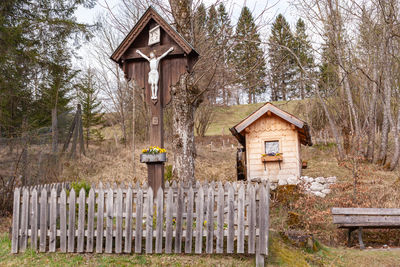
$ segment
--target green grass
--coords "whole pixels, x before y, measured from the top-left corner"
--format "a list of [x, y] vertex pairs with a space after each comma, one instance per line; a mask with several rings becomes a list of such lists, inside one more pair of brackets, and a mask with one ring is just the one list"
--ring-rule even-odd
[[[115, 254], [67, 254], [58, 252], [56, 253], [40, 253], [30, 250], [15, 255], [10, 253], [11, 249], [11, 242], [6, 233], [0, 234], [0, 266], [33, 266], [37, 267], [44, 266], [125, 266], [203, 266], [207, 267], [212, 266], [254, 266], [255, 262], [255, 255], [208, 255], [204, 254], [200, 255], [154, 254], [150, 255], [126, 254], [117, 255]], [[400, 255], [400, 250], [367, 250], [361, 251], [357, 249], [323, 247], [318, 252], [310, 252], [309, 250], [296, 247], [285, 241], [276, 232], [270, 232], [269, 256], [267, 260], [267, 266], [356, 266], [360, 267], [365, 266], [371, 266], [371, 262], [376, 266], [398, 266]]]
[[[253, 112], [266, 103], [255, 103], [257, 104], [252, 104], [236, 105], [224, 107], [215, 107], [214, 113], [214, 117], [212, 122], [206, 133], [207, 136], [220, 135], [230, 135], [229, 129], [251, 114]], [[292, 101], [276, 101], [271, 103], [286, 111], [300, 117], [301, 119], [301, 115], [295, 114], [297, 105], [301, 102], [297, 100]]]

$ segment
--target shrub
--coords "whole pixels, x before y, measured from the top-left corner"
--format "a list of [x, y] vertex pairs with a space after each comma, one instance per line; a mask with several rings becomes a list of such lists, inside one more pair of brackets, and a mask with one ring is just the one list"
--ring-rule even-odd
[[[84, 181], [79, 181], [81, 182], [72, 182], [71, 185], [71, 189], [73, 188], [77, 195], [78, 195], [81, 189], [84, 188], [87, 197], [91, 188], [91, 186], [88, 182]], [[69, 191], [68, 189], [67, 194], [69, 197]]]

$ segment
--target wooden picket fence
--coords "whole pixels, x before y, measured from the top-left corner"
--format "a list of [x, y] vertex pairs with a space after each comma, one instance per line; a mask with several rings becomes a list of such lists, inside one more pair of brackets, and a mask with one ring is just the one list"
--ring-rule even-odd
[[31, 248], [40, 252], [60, 252], [133, 253], [182, 253], [184, 243], [184, 253], [241, 253], [256, 254], [257, 265], [263, 265], [264, 258], [268, 253], [269, 205], [269, 184], [235, 183], [216, 183], [188, 185], [167, 182], [164, 190], [160, 189], [154, 197], [152, 189], [146, 185], [127, 186], [119, 187], [100, 184], [92, 187], [88, 193], [83, 188], [79, 193], [69, 188], [68, 184], [57, 184], [49, 186], [38, 186], [26, 188], [18, 188], [14, 190], [12, 237], [12, 253], [26, 250], [29, 243]]

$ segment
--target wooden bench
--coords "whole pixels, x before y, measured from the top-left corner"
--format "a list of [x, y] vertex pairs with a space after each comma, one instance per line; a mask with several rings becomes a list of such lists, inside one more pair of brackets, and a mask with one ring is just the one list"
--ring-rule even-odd
[[354, 230], [358, 229], [358, 237], [361, 250], [365, 248], [362, 238], [362, 229], [365, 228], [371, 229], [384, 228], [400, 228], [400, 209], [386, 208], [332, 208], [333, 223], [338, 225], [339, 228], [348, 228], [348, 246], [350, 246], [351, 234]]

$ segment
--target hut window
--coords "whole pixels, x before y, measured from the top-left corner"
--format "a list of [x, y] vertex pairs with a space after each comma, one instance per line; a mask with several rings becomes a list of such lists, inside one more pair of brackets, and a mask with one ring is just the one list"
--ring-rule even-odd
[[274, 155], [278, 153], [279, 153], [279, 141], [266, 141], [265, 144], [265, 154], [270, 155]]

